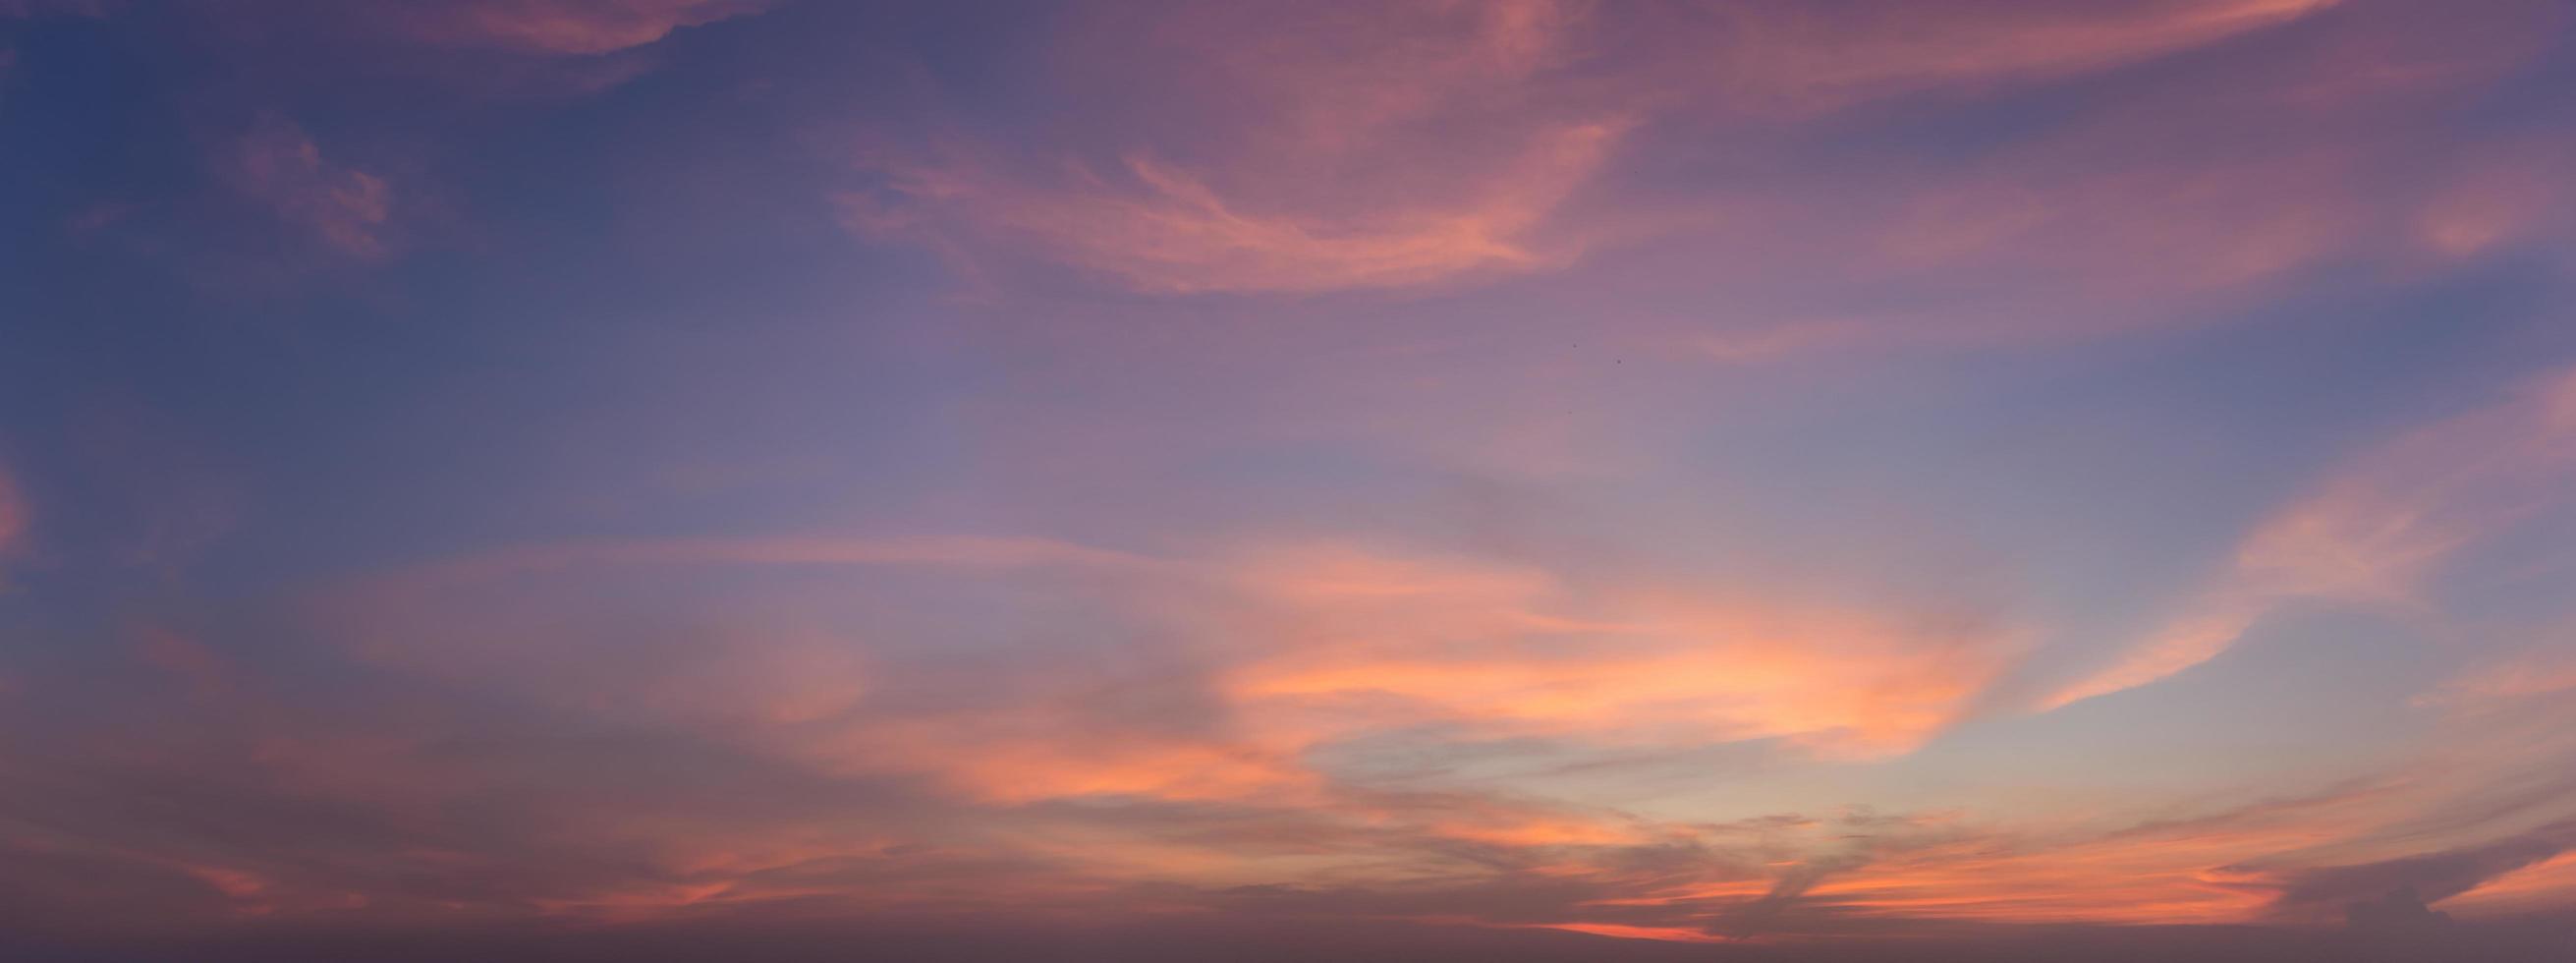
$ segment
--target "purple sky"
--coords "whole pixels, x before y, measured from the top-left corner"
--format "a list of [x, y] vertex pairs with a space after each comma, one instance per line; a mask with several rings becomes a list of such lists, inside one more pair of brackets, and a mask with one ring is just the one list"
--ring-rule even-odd
[[2537, 959], [2576, 940], [2576, 8], [2557, 0], [2252, 0], [913, 4], [778, 0], [0, 0], [0, 956], [89, 959], [589, 959], [1311, 959]]

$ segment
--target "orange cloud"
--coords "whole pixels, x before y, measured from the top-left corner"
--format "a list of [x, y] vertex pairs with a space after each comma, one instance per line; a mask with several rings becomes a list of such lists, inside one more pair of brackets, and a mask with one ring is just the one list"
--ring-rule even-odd
[[[880, 186], [839, 195], [846, 223], [866, 233], [925, 240], [959, 256], [1013, 246], [1115, 278], [1146, 293], [1301, 292], [1404, 286], [1567, 266], [1597, 241], [1676, 217], [1568, 209], [1632, 129], [1680, 119], [1742, 121], [1749, 106], [1789, 104], [1806, 111], [1923, 87], [2057, 75], [2124, 64], [2299, 19], [2332, 0], [2213, 0], [2082, 8], [2011, 4], [1969, 11], [1892, 3], [1826, 17], [1757, 7], [1682, 13], [1533, 1], [1465, 6], [1429, 3], [1302, 9], [1296, 18], [1213, 8], [1178, 11], [1151, 32], [1070, 30], [1061, 58], [1070, 83], [1097, 82], [1103, 74], [1161, 96], [1174, 77], [1185, 77], [1190, 97], [1147, 105], [1196, 119], [1188, 143], [1166, 150], [1145, 146], [1157, 136], [1108, 125], [1118, 163], [1108, 175], [1065, 149], [1061, 173], [1018, 171], [984, 147], [927, 157], [864, 150], [861, 167], [881, 177]], [[2336, 225], [2312, 219], [2209, 232], [2227, 243], [2175, 245], [2174, 256], [2224, 259], [2226, 271], [2250, 271], [2322, 242]], [[2135, 184], [2102, 186], [2099, 199], [2133, 197]], [[2309, 206], [2269, 205], [2277, 221]], [[2213, 209], [2243, 210], [2212, 196]]]
[[978, 801], [1009, 805], [1103, 796], [1185, 801], [1266, 799], [1278, 803], [1312, 799], [1322, 781], [1291, 759], [1250, 746], [1229, 743], [1218, 733], [1178, 735], [1106, 730], [1077, 714], [1039, 707], [868, 719], [802, 737], [793, 733], [774, 734], [767, 742], [778, 751], [831, 771], [851, 773], [906, 773], [922, 775]]
[[1869, 914], [2006, 923], [2223, 924], [2259, 920], [2276, 900], [2281, 886], [2274, 876], [2307, 864], [2295, 859], [2257, 870], [2247, 864], [2333, 847], [2374, 833], [2408, 802], [2404, 783], [2354, 783], [2310, 795], [2263, 800], [2183, 818], [2147, 821], [2105, 831], [2072, 826], [2026, 825], [2009, 831], [1963, 826], [1909, 845], [1882, 846], [1860, 865], [1837, 872], [1805, 891], [1803, 899], [1816, 905]]
[[[418, 568], [361, 584], [328, 627], [375, 663], [637, 731], [671, 732], [837, 786], [901, 785], [931, 801], [939, 816], [835, 815], [831, 805], [744, 818], [617, 807], [579, 819], [582, 845], [643, 848], [656, 870], [546, 886], [525, 903], [549, 914], [639, 921], [787, 899], [892, 899], [950, 907], [995, 898], [989, 868], [914, 886], [889, 877], [924, 849], [1046, 866], [1012, 897], [1061, 906], [1134, 885], [1187, 894], [1253, 886], [1308, 900], [1359, 892], [1391, 918], [1544, 926], [1654, 940], [1803, 931], [1817, 915], [2006, 923], [2229, 923], [2263, 919], [2301, 872], [2404, 853], [2429, 838], [2408, 815], [2445, 811], [2436, 771], [2355, 788], [2104, 830], [2089, 822], [1988, 827], [1967, 814], [1805, 817], [1694, 825], [1557, 800], [1547, 778], [1484, 780], [1473, 789], [1410, 790], [1338, 764], [1332, 753], [1357, 741], [1410, 732], [1453, 744], [1526, 737], [1589, 749], [1682, 749], [1763, 737], [1832, 761], [1879, 759], [1908, 751], [1959, 718], [2015, 647], [2011, 633], [1969, 620], [1573, 579], [1543, 566], [1303, 540], [1193, 560], [1142, 556], [1032, 539], [637, 540], [523, 548]], [[883, 645], [884, 610], [834, 607], [894, 577], [977, 583], [1008, 576], [1002, 611], [1070, 585], [1102, 606], [1077, 620], [1041, 619], [1050, 638], [1107, 637], [1078, 663], [1018, 666], [1004, 650], [971, 657], [961, 678]], [[414, 797], [403, 777], [356, 762], [363, 743], [264, 743], [270, 780], [327, 798]], [[686, 600], [692, 623], [678, 648], [633, 628], [662, 621], [635, 600], [727, 583], [726, 567], [805, 567], [814, 580], [795, 592]], [[1490, 891], [1540, 886], [1535, 907], [1495, 916]], [[432, 787], [395, 812], [430, 814], [473, 786]], [[577, 599], [613, 600], [623, 619], [568, 606]]]
[[[1078, 172], [1078, 187], [1042, 192], [961, 170], [912, 169], [893, 174], [893, 190], [907, 202], [961, 209], [974, 222], [1025, 238], [1077, 265], [1121, 277], [1141, 290], [1160, 293], [1224, 291], [1297, 292], [1416, 284], [1477, 271], [1531, 269], [1563, 258], [1532, 240], [1532, 231], [1600, 162], [1618, 130], [1608, 124], [1590, 124], [1540, 134], [1519, 161], [1458, 206], [1407, 207], [1337, 216], [1246, 209], [1245, 202], [1225, 197], [1197, 178], [1138, 155], [1125, 160], [1130, 181], [1116, 183]], [[842, 197], [853, 224], [868, 229], [909, 218], [866, 194]]]
[[[688, 727], [760, 755], [836, 776], [904, 775], [987, 805], [1020, 806], [1083, 798], [1316, 806], [1366, 821], [1395, 818], [1426, 833], [1499, 846], [1606, 845], [1638, 837], [1634, 827], [1542, 814], [1474, 816], [1447, 806], [1433, 822], [1356, 810], [1310, 755], [1342, 741], [1431, 724], [1468, 739], [1538, 735], [1582, 745], [1675, 748], [1765, 738], [1829, 758], [1876, 758], [1907, 751], [1955, 721], [2001, 663], [2006, 644], [1977, 625], [1908, 624], [1872, 613], [1768, 604], [1720, 605], [1704, 597], [1576, 589], [1544, 570], [1310, 543], [1191, 563], [1037, 540], [928, 538], [633, 541], [527, 547], [423, 566], [345, 586], [316, 608], [337, 639], [373, 664], [484, 687], [606, 720]], [[899, 570], [973, 583], [1001, 576], [1074, 581], [1107, 604], [1097, 625], [1059, 625], [1055, 631], [1178, 638], [1174, 657], [1204, 666], [1207, 707], [1173, 719], [1128, 717], [1097, 693], [1123, 685], [1120, 673], [1052, 678], [1002, 671], [1008, 703], [939, 693], [913, 657], [895, 658], [845, 600], [872, 582], [846, 566]], [[632, 618], [566, 607], [566, 600], [691, 594], [713, 569], [751, 565], [815, 568], [811, 592], [689, 601], [687, 624], [638, 632]], [[1150, 656], [1114, 640], [1102, 658], [1126, 662]], [[1147, 674], [1156, 690], [1186, 692], [1189, 679]]]
[[1906, 751], [1947, 725], [1991, 677], [2007, 644], [1983, 626], [1904, 625], [1873, 613], [1767, 604], [1716, 605], [1704, 598], [1574, 591], [1541, 571], [1394, 558], [1325, 546], [1256, 557], [1238, 575], [1256, 596], [1283, 606], [1278, 622], [1288, 630], [1230, 675], [1227, 689], [1254, 726], [1292, 740], [1328, 739], [1366, 730], [1426, 724], [1459, 725], [1491, 735], [1544, 735], [1613, 743], [1698, 744], [1758, 738], [1786, 738], [1827, 755], [1868, 758]]
[[1732, 942], [1729, 938], [1686, 927], [1663, 927], [1605, 923], [1570, 923], [1518, 924], [1526, 927], [1558, 930], [1627, 939], [1639, 939], [1669, 942], [1702, 943]]
[[2444, 910], [2466, 918], [2497, 917], [2548, 911], [2576, 903], [2576, 848], [2547, 859], [2507, 873], [2443, 902]]
[[[1288, 761], [1208, 734], [1103, 733], [1077, 711], [1053, 708], [1072, 692], [1035, 692], [1017, 705], [930, 711], [878, 708], [871, 696], [905, 682], [880, 679], [870, 631], [834, 610], [829, 593], [692, 603], [693, 624], [640, 639], [618, 631], [613, 613], [566, 611], [544, 587], [580, 596], [585, 585], [664, 586], [651, 592], [675, 591], [713, 570], [736, 567], [909, 569], [971, 580], [1016, 572], [1159, 579], [1186, 591], [1180, 570], [1140, 556], [1037, 539], [952, 537], [865, 539], [804, 538], [619, 541], [516, 548], [408, 569], [341, 587], [315, 607], [349, 647], [375, 663], [464, 682], [504, 678], [528, 697], [607, 718], [696, 726], [755, 751], [834, 774], [917, 774], [978, 800], [1007, 804], [1096, 795], [1191, 799], [1238, 798], [1313, 782]], [[865, 585], [844, 575], [836, 584]]]

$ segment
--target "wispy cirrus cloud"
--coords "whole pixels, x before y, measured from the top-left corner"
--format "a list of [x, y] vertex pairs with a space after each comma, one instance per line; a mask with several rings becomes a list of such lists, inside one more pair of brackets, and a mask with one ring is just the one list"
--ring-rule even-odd
[[[1564, 58], [1567, 31], [1586, 13], [1573, 5], [1536, 1], [1472, 6], [1419, 4], [1337, 8], [1312, 17], [1280, 18], [1204, 9], [1178, 11], [1145, 37], [1117, 36], [1119, 47], [1141, 38], [1161, 69], [1188, 76], [1191, 89], [1133, 92], [1166, 100], [1214, 125], [1179, 141], [1113, 123], [1112, 135], [1150, 135], [1133, 143], [1103, 145], [1112, 163], [1089, 163], [1073, 152], [1031, 164], [1003, 164], [998, 146], [962, 144], [941, 156], [863, 149], [859, 163], [878, 183], [838, 196], [847, 223], [865, 233], [928, 239], [966, 257], [1024, 247], [1154, 293], [1308, 292], [1412, 285], [1544, 267], [1573, 255], [1581, 241], [1548, 228], [1552, 214], [1601, 167], [1628, 125], [1618, 108], [1573, 102], [1526, 115], [1500, 111]], [[1080, 59], [1107, 53], [1109, 38], [1077, 30], [1067, 68], [1089, 83], [1105, 73], [1159, 86], [1172, 77], [1136, 77], [1129, 66]], [[1420, 165], [1426, 152], [1473, 151], [1437, 173]]]
[[1294, 293], [1420, 285], [1568, 267], [1595, 244], [1730, 214], [1620, 211], [1612, 200], [1579, 200], [1631, 139], [1664, 127], [1712, 126], [1767, 140], [1772, 114], [1807, 115], [1901, 93], [2003, 84], [2118, 66], [2297, 20], [2334, 4], [2233, 0], [2066, 10], [2017, 4], [1937, 13], [1891, 4], [1824, 18], [1754, 5], [1697, 10], [1536, 2], [1334, 9], [1292, 19], [1204, 10], [1180, 12], [1138, 38], [1118, 28], [1075, 32], [1056, 66], [1071, 84], [1104, 83], [1200, 122], [1181, 131], [1103, 118], [1109, 164], [1083, 161], [1083, 142], [1038, 147], [1038, 163], [1003, 163], [1014, 148], [968, 141], [939, 156], [862, 149], [860, 164], [877, 182], [838, 196], [848, 224], [870, 235], [917, 238], [972, 260], [1020, 250], [1102, 274], [1145, 293]]
[[1264, 208], [1258, 199], [1229, 199], [1195, 176], [1142, 155], [1128, 156], [1113, 179], [1082, 168], [1068, 173], [1068, 189], [1031, 188], [964, 167], [895, 168], [879, 191], [840, 195], [845, 221], [865, 232], [902, 234], [959, 213], [976, 231], [1034, 244], [1076, 265], [1118, 277], [1145, 292], [1173, 294], [1209, 292], [1305, 292], [1412, 285], [1476, 273], [1532, 270], [1567, 256], [1533, 236], [1551, 211], [1599, 165], [1620, 131], [1615, 123], [1595, 123], [1536, 133], [1516, 160], [1468, 189], [1471, 195], [1452, 205], [1416, 206], [1399, 201], [1389, 208], [1328, 215]]
[[2115, 68], [2295, 21], [2338, 6], [2339, 0], [2156, 0], [2094, 5], [2079, 9], [2039, 4], [1984, 4], [1938, 9], [1903, 3], [1873, 2], [1834, 12], [1747, 4], [1680, 8], [1665, 15], [1692, 26], [1667, 35], [1676, 46], [1714, 47], [1718, 53], [1688, 67], [1711, 75], [1725, 95], [1749, 106], [1810, 112], [1872, 98], [1953, 87], [1993, 86]]
[[1261, 557], [1244, 574], [1253, 590], [1282, 608], [1264, 655], [1231, 675], [1228, 689], [1246, 712], [1344, 735], [1427, 725], [1456, 726], [1491, 737], [1543, 735], [1618, 743], [1679, 746], [1776, 737], [1828, 755], [1865, 758], [1908, 750], [1955, 720], [2013, 647], [2008, 631], [1979, 620], [1799, 607], [1781, 602], [1725, 601], [1704, 592], [1622, 589], [1582, 592], [1541, 570], [1405, 560], [1322, 546]]
[[2417, 705], [2448, 708], [2471, 714], [2505, 708], [2528, 700], [2576, 690], [2576, 626], [2560, 625], [2539, 632], [2535, 645], [2475, 665], [2415, 698]]
[[2563, 505], [2576, 464], [2576, 374], [2560, 371], [2523, 386], [2502, 403], [2408, 432], [2334, 470], [2311, 491], [2260, 523], [2237, 547], [2232, 563], [2165, 628], [2095, 673], [2068, 685], [2041, 701], [2045, 709], [2161, 680], [2225, 652], [2256, 621], [2280, 605], [2307, 599], [2432, 615], [2434, 602], [2422, 594], [2425, 581], [2458, 555], [2509, 528], [2516, 520]]

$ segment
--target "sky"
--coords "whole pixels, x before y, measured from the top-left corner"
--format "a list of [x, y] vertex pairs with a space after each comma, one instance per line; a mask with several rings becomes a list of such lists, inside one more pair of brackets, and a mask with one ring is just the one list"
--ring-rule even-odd
[[2576, 940], [2576, 72], [2576, 7], [2557, 0], [1815, 0], [968, 4], [791, 0], [0, 0], [0, 954], [15, 959], [1815, 960], [2544, 960]]

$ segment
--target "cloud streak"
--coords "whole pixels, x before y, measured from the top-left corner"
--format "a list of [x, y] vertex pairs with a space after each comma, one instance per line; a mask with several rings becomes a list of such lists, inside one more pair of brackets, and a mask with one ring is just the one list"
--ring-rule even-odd
[[2412, 431], [2354, 459], [2252, 531], [2238, 547], [2232, 566], [2169, 627], [2098, 672], [2061, 689], [2041, 702], [2049, 709], [2150, 683], [2207, 661], [2230, 648], [2264, 613], [2296, 600], [2313, 600], [2430, 614], [2432, 601], [2422, 596], [2425, 581], [2453, 557], [2506, 530], [2516, 521], [2562, 503], [2570, 471], [2576, 468], [2576, 374], [2562, 371], [2538, 379], [2495, 406]]
[[[1712, 126], [1760, 137], [1766, 115], [1823, 113], [1879, 98], [2106, 69], [2297, 21], [2334, 6], [2330, 1], [2129, 4], [2077, 14], [2037, 6], [1997, 5], [1962, 14], [1874, 4], [1832, 19], [1754, 5], [1691, 10], [1527, 2], [1463, 8], [1432, 3], [1330, 10], [1300, 19], [1184, 12], [1141, 39], [1153, 66], [1091, 64], [1083, 40], [1061, 61], [1071, 83], [1133, 84], [1139, 70], [1160, 69], [1198, 85], [1174, 110], [1206, 119], [1182, 161], [1150, 146], [1162, 133], [1108, 120], [1107, 165], [1084, 161], [1073, 142], [1057, 167], [1003, 164], [1001, 145], [959, 146], [939, 157], [862, 148], [860, 166], [876, 183], [838, 196], [845, 222], [870, 236], [918, 238], [979, 261], [1014, 247], [1107, 276], [1144, 293], [1298, 293], [1454, 283], [1571, 266], [1596, 243], [1680, 228], [1674, 217], [1573, 203], [1628, 142], [1662, 127]], [[2226, 261], [2194, 269], [2240, 276], [2318, 244], [2331, 224], [2236, 226], [2209, 233], [2245, 236], [2233, 249], [2176, 248], [2172, 255]], [[2066, 207], [2026, 198], [1960, 196], [1985, 227], [1900, 228], [1899, 260], [1990, 240], [2012, 214]], [[1734, 220], [1751, 212], [1689, 213], [1685, 221]], [[2140, 185], [2102, 183], [2098, 193], [2134, 197]], [[1120, 34], [1117, 57], [1133, 60], [1138, 44]], [[2209, 185], [2167, 185], [2167, 192], [2205, 194]], [[1130, 97], [1165, 98], [1164, 92], [1121, 86]], [[1316, 173], [1331, 172], [1334, 190], [1316, 191]]]

